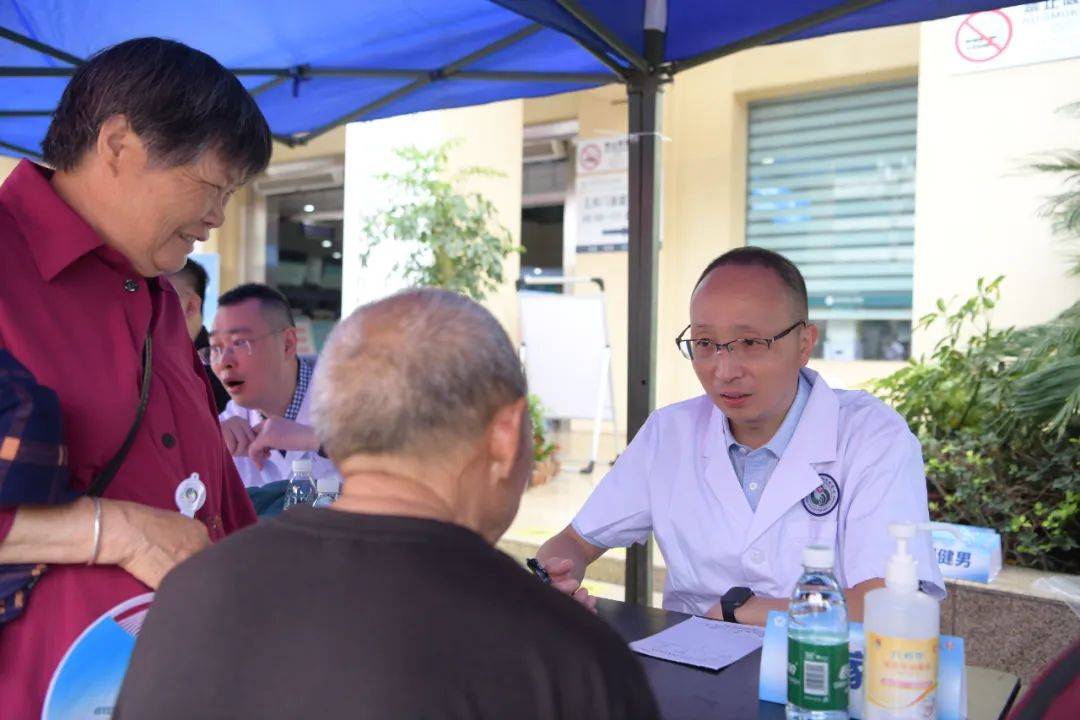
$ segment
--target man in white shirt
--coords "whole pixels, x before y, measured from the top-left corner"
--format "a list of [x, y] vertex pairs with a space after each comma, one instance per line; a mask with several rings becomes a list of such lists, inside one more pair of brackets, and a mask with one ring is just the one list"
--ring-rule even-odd
[[254, 283], [239, 286], [221, 296], [210, 336], [210, 345], [199, 351], [232, 398], [220, 416], [223, 436], [245, 485], [256, 487], [289, 477], [293, 460], [312, 459], [315, 478], [340, 477], [330, 460], [321, 454], [309, 416], [309, 387], [315, 363], [313, 358], [298, 356], [296, 328], [288, 302], [280, 292], [268, 286]]
[[[580, 585], [586, 567], [610, 548], [642, 543], [653, 533], [667, 563], [664, 608], [748, 624], [763, 624], [770, 610], [784, 610], [801, 570], [802, 549], [809, 544], [835, 548], [836, 573], [844, 589], [852, 620], [861, 620], [865, 593], [882, 586], [887, 559], [895, 549], [887, 530], [890, 522], [928, 522], [926, 485], [919, 443], [897, 412], [866, 393], [832, 390], [818, 374], [805, 368], [819, 333], [809, 321], [806, 285], [797, 268], [782, 256], [762, 248], [744, 247], [723, 254], [705, 269], [690, 299], [690, 323], [675, 341], [698, 377], [705, 395], [654, 411], [570, 525], [539, 548], [538, 557], [550, 573], [554, 585], [588, 605], [594, 602]], [[921, 534], [912, 545], [925, 591], [943, 598], [944, 586], [927, 537]]]

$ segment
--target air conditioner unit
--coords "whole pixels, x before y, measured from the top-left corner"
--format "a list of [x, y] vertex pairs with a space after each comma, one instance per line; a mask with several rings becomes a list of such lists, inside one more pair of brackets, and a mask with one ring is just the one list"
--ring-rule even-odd
[[523, 148], [523, 162], [527, 164], [541, 162], [562, 160], [568, 157], [567, 141], [556, 139], [542, 140], [526, 141]]
[[344, 162], [337, 159], [322, 159], [272, 165], [261, 175], [252, 182], [255, 192], [264, 195], [276, 195], [338, 187], [344, 186]]

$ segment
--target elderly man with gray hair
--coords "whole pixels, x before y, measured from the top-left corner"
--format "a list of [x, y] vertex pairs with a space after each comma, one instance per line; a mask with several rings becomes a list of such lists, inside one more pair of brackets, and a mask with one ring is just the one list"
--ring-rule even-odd
[[616, 634], [577, 602], [536, 580], [493, 546], [514, 518], [531, 469], [531, 437], [524, 376], [509, 338], [493, 316], [474, 302], [449, 292], [428, 289], [408, 291], [360, 308], [335, 329], [315, 370], [313, 415], [319, 440], [344, 475], [342, 495], [330, 510], [300, 506], [211, 548], [177, 568], [165, 581], [142, 629], [117, 707], [117, 717], [300, 718], [655, 718], [658, 714], [640, 665]]

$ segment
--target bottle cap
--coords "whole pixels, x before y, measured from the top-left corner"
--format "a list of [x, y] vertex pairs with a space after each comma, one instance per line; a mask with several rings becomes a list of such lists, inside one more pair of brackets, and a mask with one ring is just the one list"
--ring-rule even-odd
[[293, 460], [291, 466], [293, 473], [306, 473], [310, 474], [312, 471], [312, 461], [308, 459]]
[[320, 494], [326, 493], [337, 494], [340, 489], [340, 483], [339, 478], [331, 476], [317, 479], [316, 484], [316, 491]]
[[826, 569], [832, 569], [834, 565], [835, 553], [834, 548], [827, 546], [815, 545], [805, 546], [803, 553], [803, 564], [805, 568]]

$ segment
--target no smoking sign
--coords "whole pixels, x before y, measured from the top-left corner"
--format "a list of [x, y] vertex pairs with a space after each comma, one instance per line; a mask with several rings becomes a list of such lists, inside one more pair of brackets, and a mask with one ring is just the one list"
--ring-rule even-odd
[[585, 144], [580, 150], [579, 157], [579, 163], [581, 170], [588, 172], [596, 170], [600, 165], [603, 159], [603, 153], [600, 145], [593, 143]]
[[986, 62], [999, 56], [1008, 46], [1012, 39], [1013, 31], [1012, 21], [1002, 10], [994, 10], [969, 14], [961, 23], [956, 32], [955, 49], [964, 60], [974, 63]]

